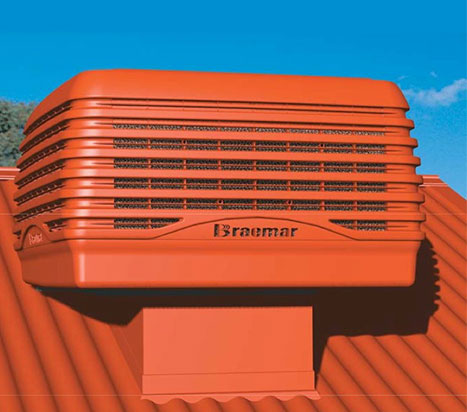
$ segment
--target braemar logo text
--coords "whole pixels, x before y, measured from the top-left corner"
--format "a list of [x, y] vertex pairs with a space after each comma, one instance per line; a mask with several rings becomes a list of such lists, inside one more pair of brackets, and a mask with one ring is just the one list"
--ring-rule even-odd
[[39, 233], [35, 234], [29, 233], [28, 236], [28, 240], [30, 245], [34, 245], [42, 242], [43, 241], [43, 237], [42, 233]]
[[214, 237], [222, 237], [220, 238], [232, 237], [249, 238], [247, 237], [262, 238], [286, 238], [295, 237], [296, 233], [299, 229], [296, 227], [231, 227], [230, 225], [222, 224], [214, 224]]

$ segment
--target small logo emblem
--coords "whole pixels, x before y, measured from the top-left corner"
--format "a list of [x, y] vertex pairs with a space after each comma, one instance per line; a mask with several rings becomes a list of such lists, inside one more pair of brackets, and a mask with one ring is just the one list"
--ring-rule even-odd
[[227, 224], [214, 224], [214, 237], [227, 238], [225, 237], [246, 238], [252, 237], [255, 238], [288, 238], [295, 237], [298, 227], [232, 227]]
[[30, 245], [34, 245], [42, 242], [43, 240], [43, 236], [41, 232], [35, 234], [31, 233], [28, 234], [28, 240]]

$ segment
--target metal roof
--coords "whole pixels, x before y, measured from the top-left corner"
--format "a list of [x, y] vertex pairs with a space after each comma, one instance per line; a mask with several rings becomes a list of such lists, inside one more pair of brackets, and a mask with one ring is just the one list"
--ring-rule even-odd
[[0, 177], [0, 410], [10, 412], [23, 411], [124, 412], [154, 411], [169, 412], [323, 412], [434, 411], [464, 412], [467, 404], [466, 382], [466, 201], [435, 176], [425, 176], [421, 190], [426, 199], [423, 209], [428, 216], [423, 228], [427, 236], [419, 252], [415, 285], [407, 288], [339, 288], [321, 289], [313, 296], [317, 385], [321, 400], [313, 401], [298, 397], [285, 402], [269, 397], [257, 402], [249, 402], [239, 397], [223, 404], [207, 398], [193, 405], [176, 400], [160, 406], [141, 400], [137, 385], [105, 319], [112, 319], [112, 313], [102, 313], [102, 320], [92, 316], [94, 300], [90, 297], [79, 298], [83, 313], [78, 312], [72, 303], [60, 299], [60, 292], [48, 297], [22, 281], [19, 260], [13, 248], [12, 219], [14, 169], [1, 169]]

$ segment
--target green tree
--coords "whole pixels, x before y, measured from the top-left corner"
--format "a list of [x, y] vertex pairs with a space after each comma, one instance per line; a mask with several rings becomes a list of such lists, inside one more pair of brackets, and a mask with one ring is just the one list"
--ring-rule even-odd
[[29, 116], [35, 107], [36, 103], [18, 103], [0, 99], [0, 166], [14, 166], [21, 153], [19, 150], [19, 145], [24, 138], [23, 131], [24, 126]]

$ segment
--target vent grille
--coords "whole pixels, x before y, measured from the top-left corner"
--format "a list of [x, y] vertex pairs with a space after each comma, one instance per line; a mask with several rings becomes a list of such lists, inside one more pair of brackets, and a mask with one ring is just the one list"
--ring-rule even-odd
[[142, 130], [154, 130], [177, 131], [191, 131], [214, 132], [230, 132], [253, 133], [285, 133], [308, 134], [342, 135], [365, 136], [385, 136], [384, 131], [376, 130], [351, 130], [341, 129], [319, 128], [301, 128], [265, 127], [221, 126], [183, 125], [166, 124], [144, 123], [115, 123], [111, 125], [115, 129]]
[[59, 180], [40, 187], [36, 189], [32, 190], [21, 196], [15, 199], [18, 204], [20, 204], [24, 203], [32, 199], [40, 196], [54, 191], [62, 187], [63, 187], [63, 182]]
[[70, 110], [72, 105], [70, 101], [61, 104], [55, 107], [32, 123], [29, 127], [25, 132], [27, 134], [31, 133], [34, 130], [43, 124], [48, 120], [68, 110]]
[[368, 182], [324, 181], [294, 180], [266, 180], [244, 179], [184, 179], [162, 178], [155, 179], [151, 178], [114, 178], [114, 187], [120, 189], [158, 189], [203, 190], [247, 190], [278, 191], [335, 191], [358, 192], [385, 192], [387, 187], [385, 182]]
[[17, 182], [18, 187], [22, 187], [34, 181], [55, 171], [63, 168], [65, 163], [63, 160], [59, 160], [61, 161], [54, 162], [32, 173], [21, 179]]
[[115, 218], [113, 221], [113, 225], [114, 229], [159, 229], [171, 225], [180, 221], [182, 219], [176, 218], [153, 218], [149, 219], [141, 218]]
[[49, 146], [24, 160], [18, 166], [20, 169], [22, 171], [34, 164], [56, 152], [65, 149], [66, 145], [64, 141], [62, 141], [55, 144]]
[[58, 231], [64, 229], [66, 226], [66, 220], [64, 219], [59, 219], [55, 220], [47, 222], [46, 223], [47, 226], [49, 231], [52, 232]]
[[[420, 199], [416, 191], [415, 168], [418, 162], [411, 157], [415, 141], [409, 137], [410, 124], [405, 117], [404, 110], [396, 108], [274, 103], [172, 100], [140, 100], [121, 98], [89, 98], [62, 103], [38, 119], [28, 128], [19, 165], [16, 201], [19, 206], [16, 218], [19, 223], [43, 214], [33, 224], [46, 225], [51, 232], [62, 231], [58, 239], [74, 231], [103, 230], [103, 237], [112, 236], [104, 229], [158, 229], [185, 219], [187, 225], [198, 222], [200, 216], [271, 217], [283, 218], [289, 216], [311, 221], [315, 218], [358, 231], [417, 230], [420, 218], [408, 228], [396, 217], [416, 213]], [[23, 235], [30, 225], [29, 221], [18, 226]], [[135, 234], [120, 232], [117, 237], [132, 238]]]
[[381, 201], [349, 201], [293, 199], [220, 199], [188, 198], [114, 198], [114, 207], [118, 209], [185, 209], [214, 210], [230, 210], [234, 209], [257, 210], [306, 210], [329, 211], [387, 211], [387, 202]]
[[354, 230], [367, 231], [385, 231], [388, 229], [387, 225], [387, 221], [379, 220], [331, 220], [332, 223], [339, 225], [348, 229]]
[[178, 159], [162, 158], [158, 159], [138, 158], [114, 158], [114, 168], [139, 169], [149, 168], [154, 169], [197, 170], [227, 170], [250, 171], [267, 171], [306, 172], [353, 173], [385, 173], [387, 164], [381, 163], [331, 162], [297, 161], [243, 160], [203, 159]]
[[30, 218], [46, 213], [54, 211], [63, 208], [63, 200], [55, 200], [57, 201], [50, 202], [34, 208], [29, 209], [19, 214], [15, 215], [15, 219], [19, 222], [23, 221]]
[[214, 151], [218, 150], [225, 151], [272, 152], [292, 152], [315, 153], [386, 154], [386, 146], [381, 144], [361, 144], [339, 143], [311, 142], [277, 141], [239, 140], [187, 139], [152, 139], [130, 138], [116, 138], [113, 140], [114, 148], [121, 149], [145, 149], [168, 150], [191, 150]]
[[24, 145], [22, 148], [23, 153], [27, 152], [28, 151], [33, 147], [37, 145], [43, 141], [50, 138], [55, 135], [56, 135], [67, 128], [66, 122], [62, 122], [50, 128], [39, 134]]

